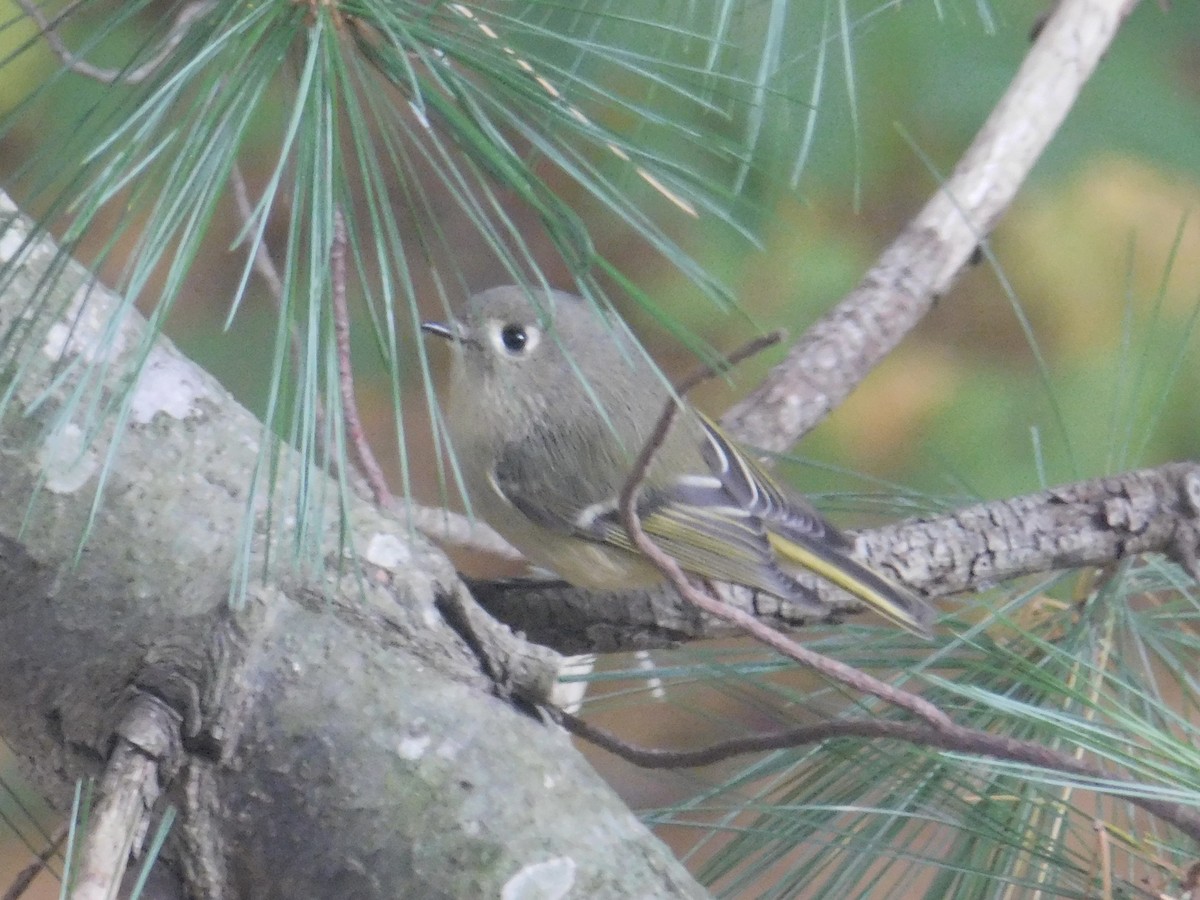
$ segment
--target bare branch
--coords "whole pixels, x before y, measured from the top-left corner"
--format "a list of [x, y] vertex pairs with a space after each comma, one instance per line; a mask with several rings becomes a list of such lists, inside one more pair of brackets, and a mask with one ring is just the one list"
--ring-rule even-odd
[[1148, 552], [1163, 552], [1187, 567], [1200, 545], [1200, 507], [1196, 504], [1200, 482], [1200, 463], [1180, 462], [1057, 487], [1025, 496], [970, 506], [936, 518], [910, 520], [859, 534], [859, 552], [873, 563], [896, 572], [902, 580], [936, 597], [986, 587], [1013, 577], [1087, 566], [1103, 565]]
[[71, 900], [105, 900], [115, 897], [129, 859], [137, 856], [152, 812], [161, 792], [161, 785], [168, 784], [178, 765], [182, 747], [178, 716], [163, 701], [139, 691], [135, 696], [118, 729], [116, 745], [106, 766], [100, 789], [100, 801], [91, 819], [82, 847], [80, 869], [70, 895]]
[[788, 447], [836, 408], [873, 368], [887, 356], [948, 289], [981, 241], [989, 234], [1067, 114], [1136, 0], [1061, 0], [1004, 95], [949, 178], [881, 256], [857, 287], [804, 334], [758, 389], [726, 413], [723, 424], [743, 442], [777, 452]]
[[738, 737], [693, 750], [676, 751], [641, 747], [627, 743], [609, 732], [561, 710], [553, 710], [552, 714], [568, 731], [640, 767], [654, 769], [695, 767], [709, 765], [739, 755], [793, 748], [843, 737], [897, 740], [916, 745], [1013, 761], [1098, 780], [1097, 788], [1118, 796], [1173, 825], [1195, 840], [1200, 841], [1200, 813], [1194, 808], [1135, 793], [1125, 794], [1112, 786], [1125, 780], [1105, 770], [1044, 746], [1002, 735], [956, 726], [949, 730], [938, 729], [919, 723], [863, 718], [841, 719], [774, 732]]
[[[1200, 463], [1180, 462], [1067, 485], [1011, 499], [987, 502], [938, 516], [914, 519], [856, 533], [855, 557], [933, 598], [988, 587], [1007, 579], [1079, 567], [1105, 565], [1146, 553], [1161, 552], [1186, 565], [1200, 546]], [[472, 583], [472, 592], [486, 608], [531, 639], [568, 653], [660, 648], [688, 641], [724, 636], [734, 631], [728, 624], [698, 612], [668, 588], [618, 593], [587, 591], [556, 584], [512, 582]], [[763, 622], [790, 629], [813, 623], [813, 617], [782, 601], [745, 588], [716, 585], [721, 599]], [[815, 578], [803, 584], [829, 606], [829, 619], [837, 619], [859, 608], [830, 585]]]
[[97, 67], [83, 59], [68, 48], [57, 30], [58, 26], [80, 7], [80, 3], [72, 4], [52, 21], [45, 16], [35, 0], [17, 0], [20, 7], [37, 25], [50, 48], [64, 66], [71, 71], [105, 84], [138, 84], [152, 75], [179, 45], [191, 24], [207, 13], [216, 5], [214, 0], [197, 0], [184, 6], [180, 11], [161, 45], [148, 61], [135, 69], [127, 71], [122, 69]]

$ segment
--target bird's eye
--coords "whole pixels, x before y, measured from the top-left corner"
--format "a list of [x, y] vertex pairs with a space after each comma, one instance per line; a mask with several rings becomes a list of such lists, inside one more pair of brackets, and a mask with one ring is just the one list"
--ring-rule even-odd
[[525, 328], [515, 324], [508, 324], [502, 328], [500, 335], [501, 341], [506, 350], [514, 354], [519, 354], [526, 348], [529, 338]]
[[499, 318], [488, 320], [486, 332], [491, 344], [491, 350], [499, 358], [507, 359], [513, 362], [520, 362], [530, 357], [538, 346], [542, 335], [541, 329], [537, 325], [523, 321], [518, 317], [516, 321]]

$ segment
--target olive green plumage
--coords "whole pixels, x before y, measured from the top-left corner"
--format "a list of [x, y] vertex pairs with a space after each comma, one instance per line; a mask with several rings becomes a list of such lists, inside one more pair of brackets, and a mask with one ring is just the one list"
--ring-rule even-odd
[[[636, 459], [661, 415], [671, 390], [621, 325], [589, 302], [569, 294], [503, 286], [472, 296], [454, 323], [425, 323], [424, 330], [455, 341], [456, 351], [445, 419], [463, 470], [473, 511], [536, 563], [583, 587], [618, 589], [652, 584], [662, 576], [633, 546], [621, 522], [617, 499]], [[825, 611], [791, 575], [804, 568], [839, 586], [904, 628], [927, 635], [932, 611], [923, 600], [848, 557], [849, 542], [800, 497], [780, 485], [715, 425], [685, 403], [661, 449], [655, 454], [639, 496], [638, 513], [645, 533], [687, 571], [706, 579], [745, 585], [775, 595], [817, 615]]]

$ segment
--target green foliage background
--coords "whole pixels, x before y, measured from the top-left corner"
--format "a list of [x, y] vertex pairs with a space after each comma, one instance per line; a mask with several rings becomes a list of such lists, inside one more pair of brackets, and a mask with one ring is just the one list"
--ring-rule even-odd
[[[992, 237], [987, 261], [969, 273], [903, 347], [782, 467], [843, 522], [1019, 493], [1050, 484], [1198, 454], [1197, 404], [1200, 388], [1193, 325], [1200, 302], [1200, 225], [1193, 214], [1200, 195], [1200, 6], [1178, 2], [1168, 9], [1146, 3], [1136, 10], [1013, 208]], [[668, 370], [689, 367], [689, 340], [728, 349], [760, 328], [783, 326], [797, 334], [851, 286], [955, 162], [1018, 66], [1043, 5], [1022, 0], [999, 7], [970, 3], [794, 4], [786, 27], [829, 36], [790, 62], [797, 77], [786, 97], [767, 91], [760, 110], [717, 122], [703, 104], [646, 89], [647, 106], [735, 141], [755, 133], [753, 165], [743, 169], [721, 150], [687, 138], [687, 129], [637, 125], [630, 136], [652, 158], [684, 164], [704, 174], [713, 190], [737, 190], [730, 215], [685, 216], [614, 159], [598, 154], [594, 164], [647, 207], [657, 225], [738, 301], [740, 313], [728, 314], [662, 253], [649, 252], [614, 211], [551, 166], [541, 166], [547, 182], [588, 225], [597, 248], [654, 303], [624, 307]], [[165, 327], [169, 335], [259, 413], [267, 408], [275, 312], [255, 280], [227, 331], [224, 327], [241, 273], [241, 261], [227, 252], [243, 230], [232, 203], [223, 202]], [[816, 689], [733, 647], [688, 651], [687, 683], [719, 670], [724, 683], [696, 707], [716, 730], [774, 723], [779, 705], [810, 704]], [[67, 75], [6, 130], [0, 143], [0, 183], [35, 212], [49, 211], [50, 187], [68, 182], [71, 171], [54, 172], [45, 191], [28, 189], [47, 135], [112, 103], [111, 89]], [[13, 6], [0, 5], [0, 110], [14, 109], [55, 71], [55, 63]], [[402, 455], [394, 438], [392, 385], [365, 324], [355, 333], [360, 393], [377, 452], [398, 473]], [[420, 395], [423, 374], [414, 352], [400, 361], [413, 494], [428, 503], [444, 497]], [[434, 199], [467, 288], [511, 280], [452, 206]], [[281, 87], [246, 137], [241, 160], [251, 185], [269, 179], [289, 101]], [[101, 271], [115, 283], [141, 224], [116, 206], [81, 238], [83, 256], [114, 246]], [[649, 778], [613, 769], [636, 806], [670, 805], [679, 796], [706, 797], [708, 777]], [[864, 658], [918, 669], [927, 652], [868, 630]], [[740, 368], [736, 385], [709, 385], [700, 400], [715, 413], [760, 376], [774, 359], [769, 354]], [[163, 10], [147, 5], [96, 51], [115, 62], [145, 39], [140, 26]], [[920, 767], [916, 757], [873, 747], [852, 757], [824, 756], [818, 766]], [[663, 744], [680, 737], [644, 723], [665, 720], [639, 703], [620, 705], [619, 726]], [[579, 74], [563, 45], [526, 36], [548, 72]], [[638, 89], [631, 71], [607, 72], [592, 60], [590, 78], [619, 98]], [[530, 239], [552, 282], [566, 283], [571, 270], [545, 238]], [[629, 52], [653, 55], [662, 49], [663, 33], [628, 27]], [[711, 48], [680, 31], [672, 46], [689, 65], [701, 66]], [[630, 118], [592, 97], [588, 114], [623, 135]], [[598, 25], [565, 9], [546, 13], [545, 26], [577, 31]], [[697, 733], [686, 692], [671, 695], [685, 739]], [[960, 610], [966, 626], [1008, 597], [991, 593]], [[679, 847], [693, 846], [679, 812], [662, 816]], [[764, 762], [731, 778], [760, 785], [776, 776]], [[709, 871], [731, 894], [751, 889], [731, 874]], [[284, 225], [272, 219], [266, 239], [279, 249], [288, 239]], [[740, 15], [770, 17], [777, 4], [739, 6]], [[149, 304], [167, 276], [158, 266], [142, 304]], [[1067, 583], [1038, 587], [1069, 600], [1077, 586]], [[1089, 851], [1074, 844], [1065, 852], [1085, 871]], [[844, 657], [864, 638], [853, 629], [837, 650]], [[1165, 656], [1194, 661], [1194, 647], [1183, 645]], [[1046, 363], [1039, 372], [1027, 334], [1033, 334]], [[745, 832], [786, 832], [784, 824], [759, 824]], [[1048, 655], [1068, 667], [1067, 642]], [[68, 41], [86, 41], [86, 33], [67, 28]], [[513, 215], [532, 229], [536, 219], [519, 210]], [[983, 872], [998, 866], [994, 858], [974, 863]], [[1195, 705], [1182, 704], [1194, 733]]]

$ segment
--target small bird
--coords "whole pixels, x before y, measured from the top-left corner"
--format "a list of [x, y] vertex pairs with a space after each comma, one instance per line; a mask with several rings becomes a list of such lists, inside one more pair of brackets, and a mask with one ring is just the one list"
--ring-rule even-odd
[[[456, 344], [446, 415], [451, 442], [461, 464], [472, 510], [530, 559], [579, 587], [615, 590], [648, 586], [662, 580], [661, 572], [634, 546], [623, 524], [618, 501], [636, 458], [654, 430], [673, 391], [629, 334], [595, 304], [565, 292], [500, 285], [470, 297], [457, 322], [423, 322], [422, 329]], [[636, 507], [645, 534], [685, 570], [703, 579], [742, 585], [779, 597], [817, 616], [828, 611], [793, 576], [806, 569], [848, 592], [901, 627], [927, 637], [933, 612], [926, 601], [848, 557], [851, 542], [799, 496], [782, 486], [709, 419], [682, 400], [680, 413], [648, 468]]]

